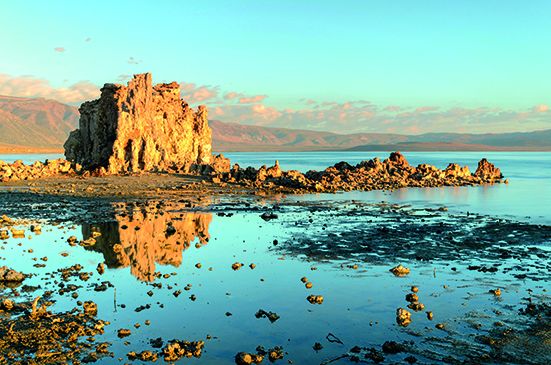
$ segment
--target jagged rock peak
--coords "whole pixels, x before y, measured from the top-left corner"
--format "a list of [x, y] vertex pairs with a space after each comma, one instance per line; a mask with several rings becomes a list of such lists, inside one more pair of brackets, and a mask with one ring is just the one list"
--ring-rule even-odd
[[108, 83], [103, 86], [99, 99], [83, 103], [79, 109], [80, 113], [79, 128], [71, 133], [64, 145], [66, 159], [82, 165], [84, 169], [104, 169], [109, 173], [117, 173], [147, 171], [164, 171], [171, 170], [188, 171], [192, 165], [210, 164], [212, 158], [211, 151], [211, 130], [208, 125], [206, 106], [199, 106], [195, 112], [180, 96], [180, 85], [176, 82], [153, 85], [151, 73], [137, 74], [125, 85]]
[[398, 151], [394, 152], [392, 152], [389, 157], [389, 161], [395, 164], [396, 165], [405, 166], [409, 166], [409, 164], [405, 157]]

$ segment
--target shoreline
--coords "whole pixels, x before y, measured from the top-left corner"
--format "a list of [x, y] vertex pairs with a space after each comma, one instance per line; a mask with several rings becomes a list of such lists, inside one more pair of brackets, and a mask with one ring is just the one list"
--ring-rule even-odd
[[[222, 150], [213, 149], [213, 153], [217, 154], [234, 153], [351, 153], [374, 152], [388, 153], [399, 149], [403, 152], [424, 152], [428, 153], [447, 152], [464, 152], [468, 153], [473, 152], [497, 153], [502, 152], [538, 153], [551, 153], [551, 148], [527, 148], [523, 147], [515, 148], [462, 149], [421, 149], [395, 148], [398, 146], [390, 145], [388, 147], [380, 146], [383, 148], [363, 149], [298, 149], [286, 149], [268, 148], [258, 149], [254, 148], [248, 149], [237, 149], [229, 148]], [[65, 149], [61, 148], [43, 148], [35, 149], [30, 147], [12, 148], [4, 148], [0, 147], [0, 155], [8, 155], [27, 154], [31, 155], [50, 154], [58, 154], [63, 155]]]

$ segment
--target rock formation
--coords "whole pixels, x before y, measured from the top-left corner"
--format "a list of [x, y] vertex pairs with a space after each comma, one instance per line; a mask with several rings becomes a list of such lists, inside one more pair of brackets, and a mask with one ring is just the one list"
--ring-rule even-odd
[[282, 171], [277, 161], [273, 168], [264, 166], [258, 169], [250, 167], [243, 169], [236, 164], [229, 172], [212, 172], [213, 181], [232, 182], [255, 188], [293, 192], [301, 191], [306, 192], [329, 192], [359, 190], [371, 190], [394, 189], [406, 187], [430, 187], [475, 185], [489, 183], [500, 182], [503, 177], [499, 169], [485, 159], [481, 160], [475, 173], [471, 174], [467, 166], [463, 167], [453, 163], [443, 170], [428, 164], [421, 164], [416, 167], [410, 165], [403, 155], [399, 152], [392, 152], [388, 158], [381, 162], [378, 158], [361, 162], [354, 167], [346, 162], [340, 162], [321, 171], [309, 171], [304, 174], [298, 171]]
[[71, 175], [75, 174], [76, 170], [80, 169], [80, 166], [75, 166], [73, 167], [71, 163], [62, 159], [58, 159], [54, 160], [47, 160], [44, 162], [37, 161], [30, 165], [26, 165], [20, 159], [12, 163], [7, 163], [4, 161], [0, 161], [0, 181], [3, 182], [25, 180], [31, 180], [54, 176], [67, 175]]
[[477, 169], [473, 175], [485, 181], [489, 181], [502, 179], [503, 177], [499, 168], [497, 168], [492, 164], [487, 161], [488, 160], [484, 158], [479, 161]]
[[137, 74], [126, 86], [115, 84], [105, 84], [101, 91], [101, 95], [99, 99], [83, 103], [79, 109], [80, 113], [79, 128], [71, 133], [64, 145], [66, 159], [79, 164], [86, 170], [102, 169], [111, 174], [144, 171], [188, 171], [193, 164], [209, 164], [211, 160], [211, 132], [207, 120], [207, 108], [201, 105], [196, 112], [180, 97], [180, 88], [178, 83], [152, 85], [151, 73]]

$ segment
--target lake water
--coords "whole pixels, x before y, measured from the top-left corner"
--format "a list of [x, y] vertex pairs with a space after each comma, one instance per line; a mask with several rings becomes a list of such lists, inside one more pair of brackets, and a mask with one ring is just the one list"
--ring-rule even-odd
[[[155, 350], [150, 343], [151, 339], [205, 340], [205, 350], [199, 359], [181, 359], [178, 363], [233, 364], [236, 352], [256, 352], [257, 346], [283, 346], [285, 357], [274, 364], [319, 364], [346, 355], [332, 364], [350, 364], [351, 355], [372, 363], [374, 356], [384, 356], [384, 363], [402, 363], [414, 356], [419, 364], [450, 363], [551, 363], [550, 319], [519, 313], [531, 302], [544, 305], [551, 304], [551, 227], [534, 224], [549, 222], [550, 169], [548, 153], [405, 153], [411, 164], [431, 163], [443, 168], [451, 161], [469, 165], [472, 171], [483, 155], [498, 166], [511, 183], [480, 187], [421, 189], [403, 189], [393, 192], [359, 192], [290, 196], [278, 202], [252, 197], [221, 203], [204, 196], [204, 204], [191, 210], [182, 202], [152, 202], [140, 204], [99, 200], [87, 206], [85, 200], [50, 202], [4, 199], [1, 212], [17, 220], [15, 228], [25, 230], [25, 238], [10, 237], [0, 242], [0, 264], [32, 275], [23, 284], [40, 287], [29, 292], [14, 288], [21, 296], [11, 297], [14, 301], [31, 300], [51, 289], [52, 312], [66, 311], [79, 306], [77, 302], [91, 300], [98, 304], [98, 318], [112, 322], [95, 340], [110, 342], [114, 358], [100, 359], [97, 364], [124, 364], [129, 351]], [[343, 160], [353, 163], [376, 156], [384, 158], [388, 153], [227, 153], [234, 163], [257, 166], [279, 160], [283, 169], [319, 169]], [[396, 322], [396, 309], [409, 307], [405, 297], [415, 284], [423, 311], [410, 310], [412, 323], [404, 328]], [[61, 279], [59, 270], [78, 263], [91, 276], [87, 282], [76, 275]], [[70, 246], [66, 239], [73, 234], [79, 241], [88, 239], [93, 232], [100, 232], [92, 246]], [[381, 346], [386, 340], [404, 344], [404, 351], [396, 354], [382, 352]], [[409, 276], [396, 277], [388, 270], [399, 263], [411, 269]], [[275, 322], [254, 316], [260, 309], [280, 315]], [[57, 156], [11, 156], [28, 162]], [[323, 304], [310, 304], [308, 295], [323, 295]], [[121, 340], [116, 336], [120, 328], [131, 329], [131, 335]], [[30, 224], [42, 224], [42, 234], [30, 233]], [[266, 221], [260, 217], [263, 212], [274, 212], [278, 218]], [[0, 298], [14, 293], [0, 285]], [[102, 275], [95, 271], [99, 262], [107, 266]], [[300, 279], [304, 277], [314, 285], [309, 290]], [[434, 319], [429, 321], [426, 311], [433, 311]], [[244, 263], [237, 271], [232, 268], [234, 263]], [[500, 297], [488, 292], [500, 288]], [[359, 352], [348, 352], [358, 345]], [[57, 291], [70, 286], [69, 292]], [[318, 342], [323, 348], [312, 348]]]
[[[456, 211], [465, 211], [509, 217], [534, 222], [551, 224], [551, 152], [405, 152], [404, 156], [413, 165], [424, 163], [432, 164], [442, 169], [452, 162], [468, 166], [473, 173], [480, 159], [484, 157], [501, 169], [504, 176], [509, 180], [509, 185], [501, 184], [472, 187], [454, 187], [401, 189], [393, 192], [374, 191], [370, 192], [348, 192], [335, 195], [319, 194], [300, 197], [300, 199], [321, 199], [360, 200], [370, 202], [387, 201], [391, 202], [433, 205], [444, 205]], [[277, 159], [284, 170], [294, 169], [304, 172], [312, 169], [319, 170], [341, 161], [346, 161], [352, 164], [376, 157], [383, 159], [388, 157], [388, 152], [239, 152], [225, 153], [232, 163], [237, 163], [241, 166], [253, 166], [272, 165]], [[36, 160], [55, 159], [63, 156], [53, 154], [45, 155], [0, 155], [0, 159], [11, 162], [20, 158], [26, 163], [31, 163]]]

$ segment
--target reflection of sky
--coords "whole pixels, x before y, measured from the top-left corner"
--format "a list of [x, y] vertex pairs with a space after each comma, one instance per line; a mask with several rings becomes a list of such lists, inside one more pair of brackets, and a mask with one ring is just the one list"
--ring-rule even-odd
[[[307, 262], [300, 258], [285, 257], [273, 250], [273, 240], [293, 240], [293, 232], [286, 230], [283, 217], [265, 223], [257, 213], [236, 212], [231, 218], [212, 215], [212, 222], [208, 226], [209, 242], [197, 250], [193, 245], [182, 253], [182, 262], [178, 267], [157, 265], [156, 269], [163, 273], [177, 272], [176, 276], [158, 280], [164, 287], [156, 289], [134, 278], [129, 268], [108, 269], [102, 277], [95, 273], [97, 263], [103, 261], [103, 255], [80, 247], [69, 247], [65, 240], [70, 234], [82, 238], [80, 228], [43, 227], [43, 234], [34, 236], [31, 240], [10, 240], [2, 254], [15, 269], [29, 273], [33, 272], [41, 274], [78, 263], [84, 266], [83, 271], [95, 272], [89, 282], [74, 282], [84, 286], [107, 280], [116, 287], [100, 293], [81, 289], [78, 300], [94, 300], [99, 305], [99, 317], [111, 322], [104, 336], [98, 336], [99, 341], [107, 340], [114, 343], [115, 357], [123, 356], [129, 351], [147, 349], [147, 339], [161, 337], [166, 340], [176, 338], [191, 340], [203, 339], [208, 334], [216, 338], [206, 342], [206, 350], [199, 363], [209, 364], [232, 363], [237, 351], [252, 351], [259, 345], [270, 346], [283, 345], [288, 358], [299, 364], [318, 363], [329, 357], [337, 356], [355, 345], [379, 347], [385, 340], [420, 341], [418, 337], [407, 334], [409, 330], [440, 338], [447, 334], [433, 328], [434, 323], [443, 322], [461, 338], [475, 331], [461, 318], [474, 316], [486, 329], [497, 320], [494, 309], [506, 313], [498, 320], [506, 320], [511, 313], [515, 314], [520, 300], [530, 287], [536, 294], [551, 287], [545, 282], [518, 281], [509, 274], [484, 274], [464, 269], [471, 262], [405, 263], [412, 271], [408, 277], [397, 278], [388, 272], [389, 266], [360, 264], [359, 270], [341, 269], [338, 262], [323, 263]], [[435, 322], [429, 322], [423, 313], [413, 313], [413, 322], [406, 331], [395, 324], [395, 309], [406, 305], [404, 298], [411, 285], [419, 285], [419, 298], [435, 316]], [[282, 317], [275, 323], [253, 317], [258, 309], [276, 312]], [[128, 338], [132, 345], [125, 346], [114, 338], [118, 328], [131, 328], [133, 335]], [[77, 300], [67, 297], [57, 298], [56, 309], [72, 308]], [[321, 294], [325, 299], [322, 305], [311, 306], [305, 299], [308, 294]], [[48, 256], [45, 269], [35, 269], [31, 258]], [[497, 300], [486, 292], [489, 288], [504, 287], [503, 297]], [[324, 338], [330, 332], [339, 337], [346, 345], [329, 344]], [[306, 210], [290, 218], [303, 222], [311, 215]], [[307, 291], [300, 279], [305, 275], [315, 286]], [[318, 354], [311, 349], [314, 342], [321, 342], [325, 348]], [[40, 275], [30, 279], [25, 283], [45, 285]], [[230, 269], [233, 262], [241, 262], [246, 265], [237, 272]], [[151, 303], [151, 309], [136, 313], [134, 308]], [[177, 298], [171, 294], [179, 288], [183, 293]], [[117, 304], [126, 304], [126, 309], [113, 307], [115, 299]], [[190, 292], [182, 290], [188, 283], [193, 285]], [[197, 296], [195, 303], [188, 299], [190, 293]], [[142, 325], [146, 319], [152, 320], [151, 326]], [[142, 324], [140, 330], [131, 327], [138, 322]], [[97, 364], [112, 364], [111, 358]], [[248, 268], [250, 263], [256, 263], [255, 271]], [[69, 252], [69, 257], [61, 257], [61, 251]], [[35, 251], [31, 254], [21, 252], [30, 248]], [[150, 289], [155, 293], [151, 298], [146, 294]], [[405, 356], [388, 357], [399, 361]], [[196, 262], [202, 264], [201, 270], [195, 267]], [[226, 312], [232, 312], [232, 317], [225, 317]], [[476, 257], [473, 262], [482, 264]]]

